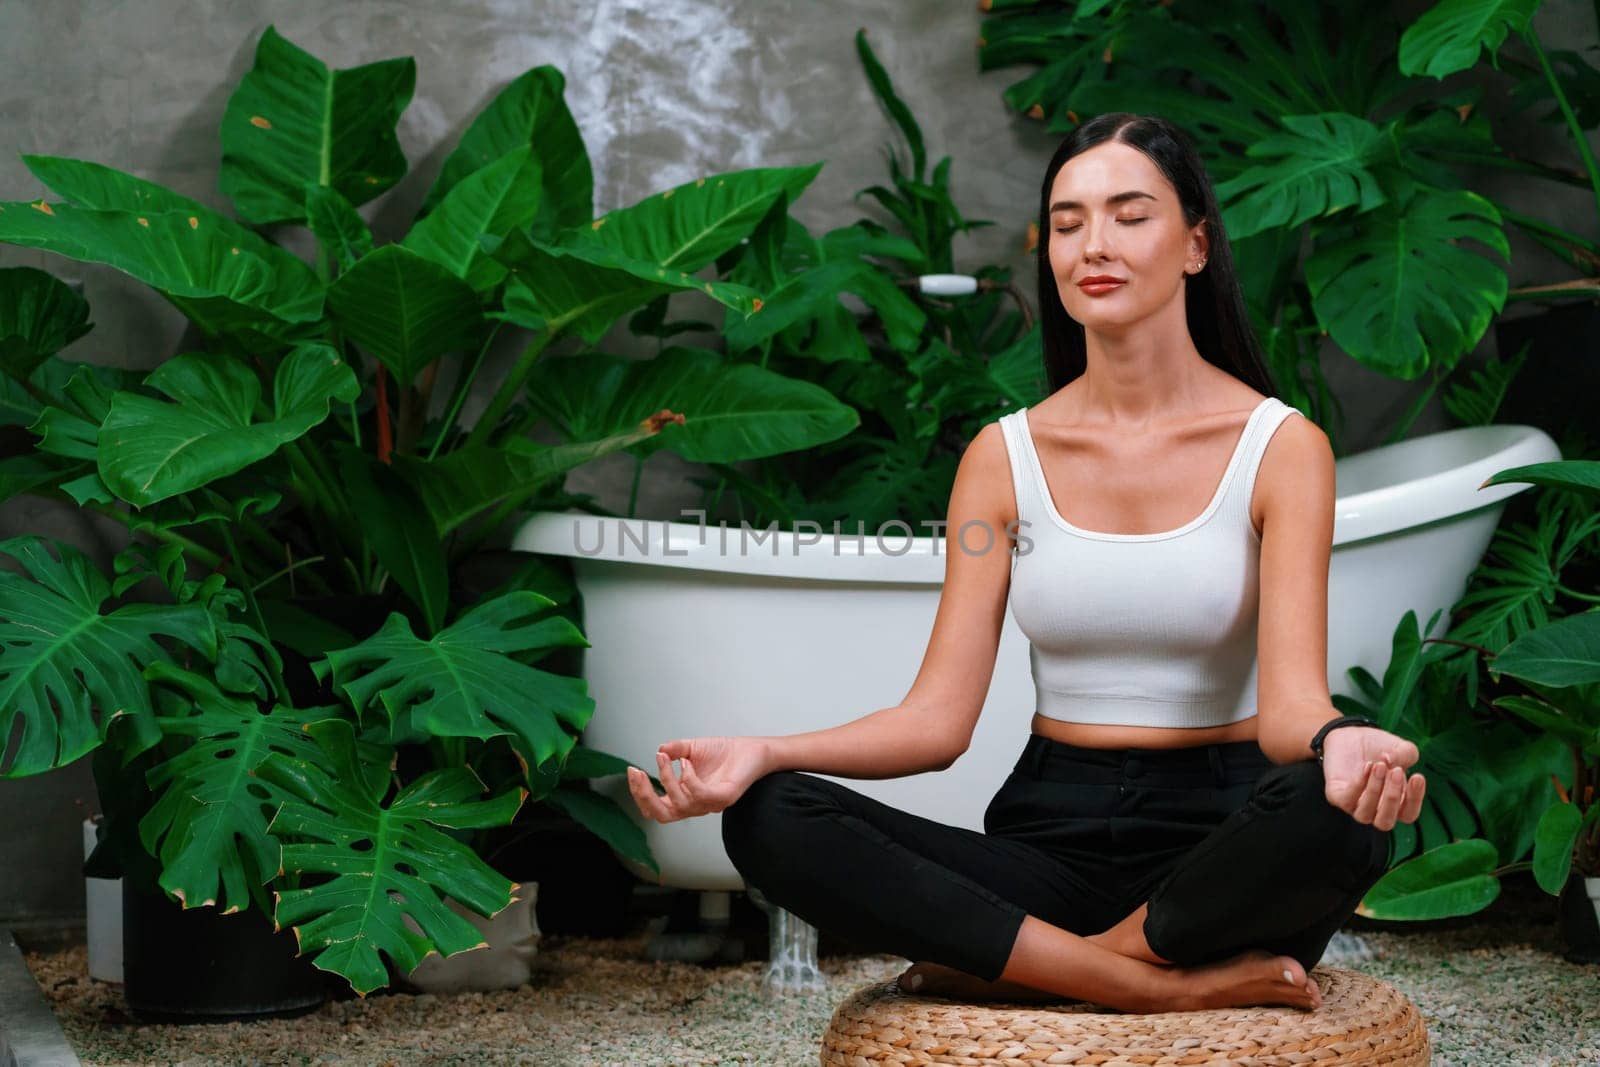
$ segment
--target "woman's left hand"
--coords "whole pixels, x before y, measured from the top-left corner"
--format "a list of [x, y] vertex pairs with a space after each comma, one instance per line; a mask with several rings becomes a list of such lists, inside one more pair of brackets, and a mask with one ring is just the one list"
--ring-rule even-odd
[[1413, 743], [1376, 727], [1348, 725], [1329, 731], [1323, 740], [1323, 766], [1326, 797], [1329, 803], [1352, 815], [1357, 821], [1370, 824], [1382, 831], [1391, 830], [1397, 821], [1411, 823], [1418, 818], [1425, 791], [1425, 780], [1422, 774], [1407, 775], [1405, 769], [1415, 763], [1420, 754]]

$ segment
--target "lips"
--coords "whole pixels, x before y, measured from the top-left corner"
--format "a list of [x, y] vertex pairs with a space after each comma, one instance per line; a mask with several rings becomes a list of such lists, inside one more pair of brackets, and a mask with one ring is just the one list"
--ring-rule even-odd
[[1123, 280], [1107, 276], [1093, 276], [1082, 280], [1077, 284], [1081, 290], [1088, 294], [1094, 294], [1108, 292], [1123, 284]]

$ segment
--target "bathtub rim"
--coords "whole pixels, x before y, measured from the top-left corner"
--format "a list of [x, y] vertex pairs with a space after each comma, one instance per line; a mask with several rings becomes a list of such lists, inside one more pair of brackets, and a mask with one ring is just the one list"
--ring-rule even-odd
[[[606, 516], [570, 510], [533, 512], [517, 529], [510, 546], [513, 550], [568, 557], [578, 566], [594, 561], [793, 579], [938, 585], [943, 581], [947, 537], [928, 534], [905, 537], [897, 526], [880, 539], [868, 530], [859, 546], [850, 530], [841, 530], [836, 543], [831, 529], [824, 529], [815, 543], [798, 544], [801, 533], [746, 527], [747, 551], [738, 551], [740, 526]], [[1464, 517], [1532, 487], [1530, 482], [1511, 482], [1484, 487], [1481, 483], [1497, 471], [1562, 458], [1554, 441], [1540, 428], [1521, 424], [1492, 424], [1488, 427], [1460, 427], [1425, 436], [1458, 435], [1491, 428], [1498, 434], [1515, 431], [1507, 445], [1470, 463], [1336, 499], [1334, 549], [1441, 521]], [[582, 551], [579, 541], [592, 546], [604, 532], [604, 542], [599, 552]], [[1425, 438], [1415, 438], [1382, 447], [1396, 447]], [[623, 526], [631, 532], [629, 541], [620, 537]]]

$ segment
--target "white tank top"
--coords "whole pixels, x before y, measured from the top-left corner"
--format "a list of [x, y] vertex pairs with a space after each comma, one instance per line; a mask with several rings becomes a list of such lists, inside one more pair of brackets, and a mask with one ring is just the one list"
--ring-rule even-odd
[[1276, 397], [1267, 397], [1252, 411], [1211, 500], [1200, 514], [1175, 530], [1138, 534], [1099, 532], [1072, 526], [1054, 508], [1022, 408], [1000, 418], [1010, 462], [1019, 521], [1010, 585], [1011, 612], [1028, 640], [1038, 714], [1063, 721], [1099, 724], [1193, 728], [1230, 724], [1256, 715], [1256, 697], [1259, 538], [1250, 520], [1249, 507], [1256, 475], [1268, 441], [1287, 416], [1301, 413]]

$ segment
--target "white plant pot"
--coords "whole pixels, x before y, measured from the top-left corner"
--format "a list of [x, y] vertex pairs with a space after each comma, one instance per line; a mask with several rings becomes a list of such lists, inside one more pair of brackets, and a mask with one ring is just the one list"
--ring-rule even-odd
[[[85, 876], [86, 934], [89, 975], [93, 978], [120, 985], [124, 980], [123, 943], [122, 880]], [[86, 862], [97, 845], [97, 828], [100, 816], [83, 819], [83, 847]]]
[[[467, 991], [488, 991], [518, 988], [528, 982], [541, 933], [538, 927], [535, 907], [539, 883], [532, 882], [515, 887], [510, 904], [490, 918], [484, 918], [453, 899], [446, 897], [446, 904], [483, 933], [486, 946], [444, 957], [432, 952], [406, 976], [407, 983], [424, 992], [437, 994]], [[408, 916], [402, 921], [415, 932], [421, 931]]]
[[1597, 923], [1600, 923], [1600, 877], [1585, 877], [1584, 882], [1586, 893], [1595, 911]]

